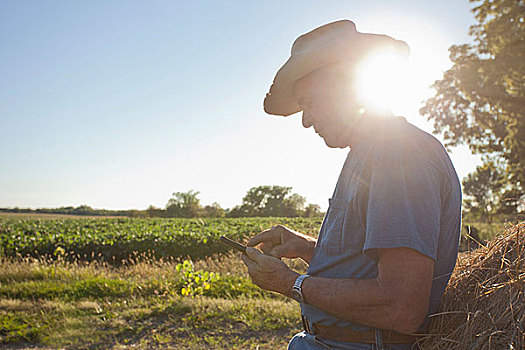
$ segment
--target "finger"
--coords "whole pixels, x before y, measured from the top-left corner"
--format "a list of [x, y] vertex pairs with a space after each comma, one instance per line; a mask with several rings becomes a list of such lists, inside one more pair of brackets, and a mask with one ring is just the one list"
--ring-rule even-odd
[[247, 264], [246, 260], [250, 260], [249, 259], [247, 256], [245, 257], [246, 254], [242, 254], [241, 256], [241, 260], [245, 263], [246, 266]]
[[259, 247], [265, 254], [269, 254], [270, 252], [274, 247], [275, 246], [271, 243], [269, 243], [263, 242]]
[[283, 245], [279, 245], [275, 247], [268, 253], [267, 254], [269, 255], [280, 259], [280, 258], [284, 257], [285, 254], [284, 253]]
[[241, 258], [244, 263], [248, 268], [249, 270], [253, 268], [256, 264], [255, 261], [254, 261], [247, 256], [246, 254], [242, 254]]
[[254, 248], [248, 247], [247, 249], [247, 253], [248, 257], [252, 260], [259, 266], [268, 266], [273, 263], [276, 258], [273, 257], [265, 254], [260, 251], [259, 250]]
[[262, 252], [257, 249], [251, 247], [247, 247], [246, 252], [247, 256], [253, 261], [257, 263], [261, 262], [262, 258], [265, 256]]
[[267, 243], [273, 243], [276, 239], [280, 240], [279, 234], [272, 228], [273, 229], [263, 231], [253, 237], [248, 241], [247, 246], [252, 247], [264, 242]]

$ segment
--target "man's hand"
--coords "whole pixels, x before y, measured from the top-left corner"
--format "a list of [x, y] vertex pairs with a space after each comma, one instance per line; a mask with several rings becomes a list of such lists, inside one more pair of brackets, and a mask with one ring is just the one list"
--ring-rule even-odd
[[295, 280], [299, 274], [291, 270], [279, 259], [266, 255], [254, 248], [248, 247], [246, 253], [242, 255], [242, 259], [248, 268], [248, 271], [253, 282], [261, 288], [263, 289], [280, 293], [286, 296], [290, 296]]
[[262, 232], [251, 238], [246, 246], [253, 247], [261, 243], [260, 249], [266, 254], [278, 258], [286, 257], [287, 258], [301, 258], [308, 263], [310, 262], [313, 255], [314, 248], [316, 243], [316, 239], [291, 230], [281, 225], [277, 225], [270, 229]]

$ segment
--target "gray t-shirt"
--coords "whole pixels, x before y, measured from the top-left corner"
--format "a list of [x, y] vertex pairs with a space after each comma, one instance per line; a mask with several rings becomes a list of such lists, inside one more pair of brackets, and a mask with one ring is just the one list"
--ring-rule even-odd
[[[377, 277], [377, 249], [404, 247], [414, 249], [434, 260], [434, 273], [430, 301], [429, 314], [436, 312], [457, 258], [461, 221], [461, 190], [459, 180], [448, 155], [439, 141], [431, 135], [406, 122], [405, 118], [393, 117], [384, 122], [351, 150], [342, 169], [333, 197], [329, 201], [329, 205], [307, 273], [313, 276], [332, 278], [370, 279]], [[302, 312], [312, 323], [350, 327], [357, 331], [363, 331], [371, 328], [340, 320], [312, 305], [301, 304]]]

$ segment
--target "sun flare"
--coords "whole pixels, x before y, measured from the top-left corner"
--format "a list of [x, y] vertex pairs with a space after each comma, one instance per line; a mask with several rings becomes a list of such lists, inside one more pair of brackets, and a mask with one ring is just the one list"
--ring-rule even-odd
[[[386, 108], [390, 110], [395, 114], [405, 116], [412, 122], [423, 123], [419, 116], [419, 109], [422, 105], [422, 102], [433, 94], [431, 87], [434, 81], [441, 78], [443, 71], [447, 69], [450, 63], [446, 49], [447, 45], [444, 41], [442, 33], [436, 31], [432, 24], [416, 20], [409, 21], [405, 18], [401, 21], [390, 18], [374, 17], [368, 20], [373, 31], [386, 32], [406, 42], [410, 48], [410, 56], [407, 60], [390, 52], [375, 52], [368, 57], [358, 69], [358, 80], [357, 91], [367, 106]], [[420, 29], [415, 32], [414, 28]], [[378, 27], [379, 22], [382, 26]]]
[[406, 60], [401, 57], [391, 53], [377, 52], [364, 59], [358, 70], [358, 92], [366, 107], [377, 107], [386, 108], [394, 110], [402, 109], [407, 91], [409, 89], [411, 80], [408, 72]]

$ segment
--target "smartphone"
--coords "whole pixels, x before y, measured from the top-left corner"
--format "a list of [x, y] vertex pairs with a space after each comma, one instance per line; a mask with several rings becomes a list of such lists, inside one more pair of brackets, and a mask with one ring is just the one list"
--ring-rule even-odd
[[223, 244], [228, 245], [228, 246], [241, 252], [246, 254], [246, 246], [243, 245], [226, 237], [227, 236], [221, 236], [220, 239]]

